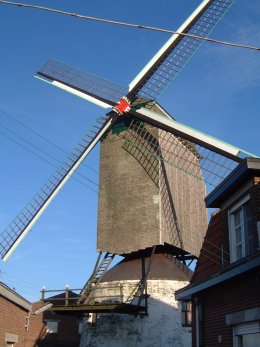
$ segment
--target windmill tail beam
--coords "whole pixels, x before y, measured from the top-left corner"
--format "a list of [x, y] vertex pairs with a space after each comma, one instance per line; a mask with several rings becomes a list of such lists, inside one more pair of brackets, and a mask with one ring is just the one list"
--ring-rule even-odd
[[42, 189], [44, 193], [44, 197], [40, 196], [40, 200], [31, 202], [29, 206], [24, 209], [28, 212], [28, 216], [25, 215], [24, 210], [17, 216], [3, 232], [0, 236], [0, 251], [3, 261], [7, 261], [7, 260], [31, 229], [35, 223], [64, 185], [99, 141], [106, 132], [109, 131], [119, 116], [114, 112], [105, 122], [96, 134], [90, 141], [69, 167], [65, 169], [64, 168], [60, 169], [62, 173], [60, 178], [53, 183], [51, 189], [48, 190]]
[[225, 156], [239, 163], [243, 160], [238, 154], [242, 153], [247, 156], [253, 157], [257, 157], [257, 156], [220, 140], [204, 133], [168, 118], [163, 117], [160, 115], [150, 110], [143, 108], [134, 111], [130, 110], [132, 114], [138, 118], [148, 123], [168, 132], [203, 146], [215, 152]]

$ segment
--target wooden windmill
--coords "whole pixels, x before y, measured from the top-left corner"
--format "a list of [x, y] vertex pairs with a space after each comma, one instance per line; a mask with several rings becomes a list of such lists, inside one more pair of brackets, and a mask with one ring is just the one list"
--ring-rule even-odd
[[89, 292], [89, 284], [98, 283], [116, 253], [125, 257], [156, 252], [168, 253], [182, 261], [198, 257], [207, 224], [207, 218], [204, 202], [206, 187], [220, 182], [242, 160], [240, 154], [248, 154], [235, 147], [176, 122], [156, 101], [187, 63], [200, 46], [202, 42], [191, 35], [207, 37], [232, 4], [233, 0], [204, 0], [178, 30], [178, 34], [174, 34], [126, 88], [100, 78], [51, 58], [37, 73], [36, 77], [109, 110], [103, 121], [98, 127], [95, 135], [84, 139], [76, 150], [69, 156], [65, 165], [59, 168], [42, 189], [6, 229], [1, 235], [0, 244], [0, 251], [3, 261], [7, 259], [22, 240], [59, 191], [97, 143], [101, 141], [99, 202], [98, 213], [97, 250], [105, 253], [104, 259], [99, 258], [91, 279], [82, 292], [82, 298], [79, 302], [86, 302]]

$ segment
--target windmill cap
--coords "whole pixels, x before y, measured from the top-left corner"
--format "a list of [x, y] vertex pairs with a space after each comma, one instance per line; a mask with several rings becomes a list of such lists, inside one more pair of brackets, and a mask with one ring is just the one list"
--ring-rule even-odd
[[[148, 277], [149, 280], [165, 280], [186, 281], [190, 281], [193, 272], [186, 267], [184, 267], [180, 262], [171, 260], [170, 256], [163, 254], [155, 254], [152, 263], [150, 271]], [[125, 259], [117, 264], [107, 272], [102, 281], [103, 282], [107, 282], [129, 280], [140, 280], [142, 276], [142, 258], [129, 259], [131, 260]], [[145, 261], [145, 266], [147, 270], [150, 258], [146, 256]]]

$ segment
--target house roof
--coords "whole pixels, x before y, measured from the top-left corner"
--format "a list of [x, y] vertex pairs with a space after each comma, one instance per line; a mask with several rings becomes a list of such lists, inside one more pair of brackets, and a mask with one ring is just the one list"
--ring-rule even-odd
[[235, 190], [242, 184], [251, 177], [260, 175], [260, 158], [245, 158], [243, 162], [239, 165], [227, 176], [225, 180], [220, 184], [205, 198], [206, 206], [208, 208], [216, 207], [220, 207], [221, 203]]
[[13, 303], [29, 311], [31, 307], [31, 303], [13, 290], [5, 284], [2, 282], [0, 282], [0, 296], [1, 296], [7, 299]]
[[225, 216], [222, 211], [218, 210], [212, 214], [204, 240], [198, 261], [197, 262], [196, 268], [191, 280], [191, 283], [202, 279], [206, 277], [210, 274], [220, 271], [222, 266], [222, 262], [224, 261], [222, 245], [223, 245], [223, 230], [225, 227]]
[[[44, 298], [46, 299], [44, 300], [51, 303], [54, 305], [65, 305], [66, 299], [66, 292], [63, 292], [54, 296]], [[68, 292], [69, 304], [71, 304], [71, 305], [76, 303], [79, 297], [80, 296], [76, 293], [70, 290]]]
[[248, 271], [255, 268], [260, 266], [260, 256], [259, 252], [249, 257], [246, 257], [239, 261], [231, 264], [222, 270], [207, 277], [202, 280], [197, 281], [175, 292], [175, 296], [177, 300], [187, 301], [191, 300], [192, 295], [200, 292], [206, 289], [221, 283]]

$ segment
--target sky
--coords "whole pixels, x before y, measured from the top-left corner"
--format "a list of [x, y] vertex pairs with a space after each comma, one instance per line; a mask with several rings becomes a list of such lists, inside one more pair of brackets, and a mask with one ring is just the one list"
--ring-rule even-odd
[[[0, 70], [0, 156], [1, 160], [0, 183], [0, 230], [5, 228], [54, 172], [60, 161], [64, 161], [66, 154], [54, 147], [52, 143], [69, 153], [100, 116], [104, 116], [104, 110], [98, 107], [34, 78], [34, 74], [50, 56], [110, 80], [127, 86], [168, 38], [170, 34], [111, 25], [28, 9], [0, 4], [0, 25], [1, 39]], [[98, 174], [99, 162], [99, 147], [97, 146], [80, 169], [80, 182], [71, 178], [7, 262], [0, 261], [0, 280], [31, 301], [38, 300], [43, 286], [47, 289], [82, 288], [91, 273], [97, 257], [96, 246]], [[159, 101], [162, 106], [179, 121], [260, 156], [260, 115], [260, 52], [205, 43]], [[198, 0], [151, 0], [112, 1], [100, 0], [49, 1], [29, 0], [33, 4], [113, 20], [176, 30], [201, 1]], [[215, 39], [242, 43], [260, 47], [260, 2], [253, 0], [236, 0], [233, 6], [211, 35]]]

